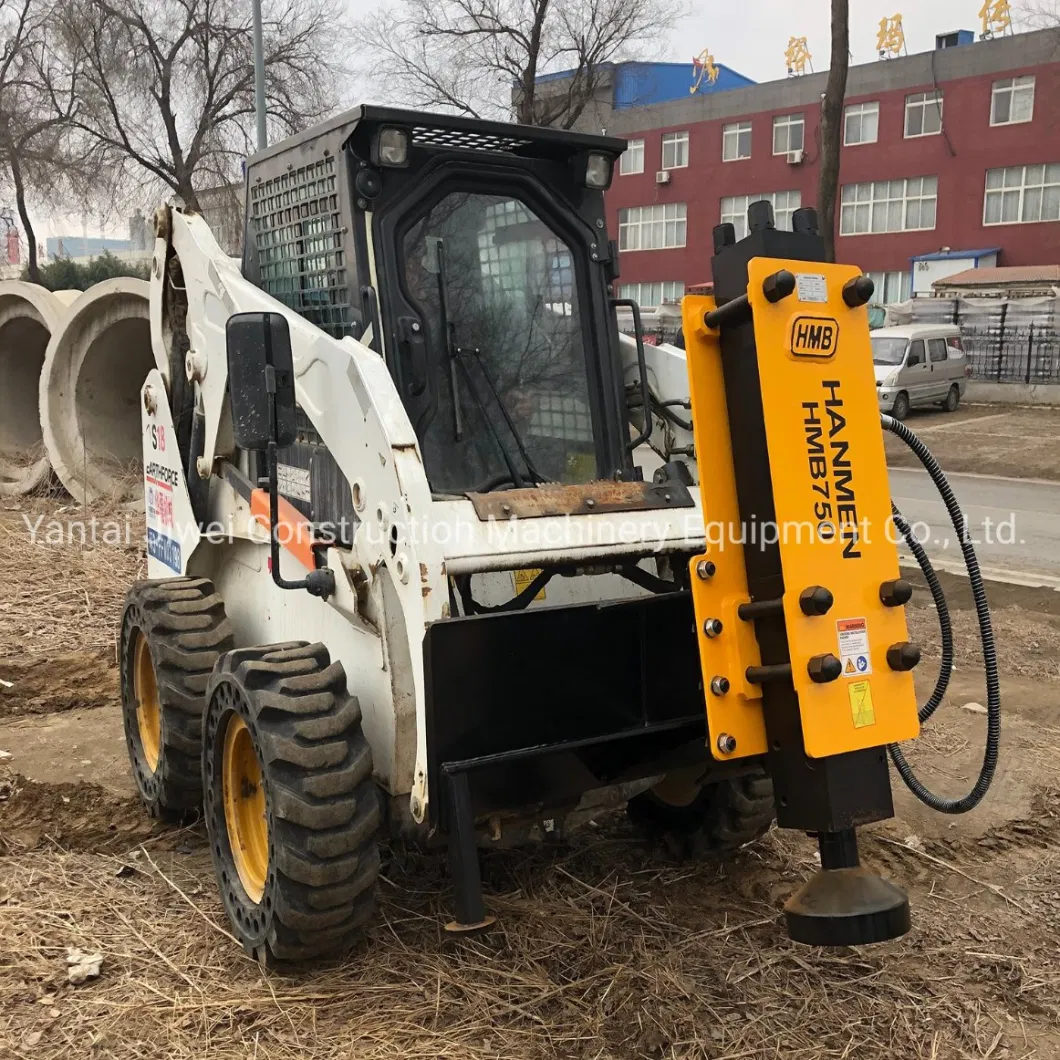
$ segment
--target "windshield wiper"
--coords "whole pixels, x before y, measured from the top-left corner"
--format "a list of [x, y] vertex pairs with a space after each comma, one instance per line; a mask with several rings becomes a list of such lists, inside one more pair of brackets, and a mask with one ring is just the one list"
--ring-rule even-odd
[[[486, 366], [478, 347], [473, 347], [470, 351], [475, 358], [481, 372], [486, 381], [509, 428], [531, 476], [537, 482], [547, 481], [536, 468], [530, 456], [526, 446], [501, 396], [495, 383]], [[468, 352], [462, 348], [457, 349], [458, 355]]]
[[[457, 442], [463, 438], [457, 370], [462, 371], [469, 391], [499, 449], [513, 484], [517, 488], [523, 488], [524, 480], [477, 390], [462, 356], [467, 351], [455, 343], [455, 325], [450, 318], [446, 271], [444, 241], [438, 237], [435, 246], [438, 270], [438, 281], [441, 324], [449, 366], [451, 388], [454, 407], [454, 435]], [[537, 482], [545, 481], [533, 464], [520, 435], [482, 359], [478, 347], [469, 351], [474, 355], [517, 445], [532, 479]]]
[[439, 236], [435, 243], [440, 320], [449, 367], [449, 378], [453, 402], [454, 439], [460, 442], [463, 438], [463, 431], [460, 406], [460, 398], [456, 368], [457, 352], [454, 335], [454, 327], [450, 318], [444, 242]]

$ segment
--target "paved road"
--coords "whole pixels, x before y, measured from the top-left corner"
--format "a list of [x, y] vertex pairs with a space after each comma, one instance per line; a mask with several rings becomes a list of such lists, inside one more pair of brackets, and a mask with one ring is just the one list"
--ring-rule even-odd
[[[968, 521], [973, 545], [985, 575], [1029, 585], [1044, 585], [1060, 590], [1060, 483], [956, 473], [946, 474]], [[935, 567], [963, 573], [963, 558], [944, 505], [926, 472], [893, 468], [889, 472], [893, 500], [909, 522], [923, 521], [918, 532]], [[908, 551], [900, 545], [903, 558]]]

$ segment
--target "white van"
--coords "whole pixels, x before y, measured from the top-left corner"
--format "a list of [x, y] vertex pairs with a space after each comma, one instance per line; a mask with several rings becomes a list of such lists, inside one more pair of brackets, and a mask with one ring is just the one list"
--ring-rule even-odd
[[949, 411], [955, 411], [966, 388], [970, 368], [961, 344], [959, 329], [956, 325], [912, 324], [875, 329], [870, 333], [880, 411], [889, 413], [899, 420], [904, 419], [912, 406], [938, 405]]

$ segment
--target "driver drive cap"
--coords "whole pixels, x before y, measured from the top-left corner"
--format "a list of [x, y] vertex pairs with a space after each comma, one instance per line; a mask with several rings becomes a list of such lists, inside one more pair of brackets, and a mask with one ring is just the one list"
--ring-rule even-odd
[[858, 865], [857, 867], [819, 870], [785, 903], [784, 912], [788, 934], [794, 941], [819, 946], [855, 946], [887, 941], [904, 935], [911, 927], [908, 897], [900, 887]]

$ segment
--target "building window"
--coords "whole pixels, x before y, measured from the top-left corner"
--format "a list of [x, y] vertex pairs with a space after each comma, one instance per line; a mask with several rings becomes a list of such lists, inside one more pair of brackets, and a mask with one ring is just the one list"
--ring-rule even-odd
[[934, 229], [937, 200], [937, 177], [932, 176], [844, 185], [841, 190], [841, 210], [840, 235], [850, 235]]
[[910, 138], [941, 133], [943, 97], [941, 90], [933, 92], [915, 94], [906, 97], [905, 114], [905, 137]]
[[748, 233], [747, 220], [747, 211], [750, 204], [759, 201], [769, 201], [773, 206], [776, 227], [788, 230], [792, 229], [792, 213], [801, 206], [801, 190], [786, 191], [726, 197], [721, 199], [721, 223], [733, 223], [737, 240], [745, 238]]
[[874, 101], [846, 106], [844, 114], [844, 145], [854, 145], [878, 142], [879, 103]]
[[1043, 222], [1060, 220], [1060, 163], [1045, 165], [1030, 165], [987, 170], [984, 206], [984, 225]]
[[689, 136], [688, 131], [684, 132], [665, 134], [662, 138], [662, 169], [667, 170], [688, 167], [688, 154]]
[[646, 250], [684, 247], [686, 243], [686, 229], [687, 207], [684, 202], [623, 209], [619, 210], [619, 245], [621, 250]]
[[667, 303], [678, 303], [684, 295], [684, 283], [680, 281], [662, 281], [660, 282], [645, 282], [625, 284], [619, 288], [619, 297], [633, 299], [642, 308], [654, 308]]
[[723, 130], [723, 162], [751, 158], [751, 131], [752, 127], [750, 122], [741, 122], [724, 125]]
[[906, 301], [911, 297], [911, 275], [909, 270], [903, 271], [879, 272], [868, 273], [874, 284], [874, 293], [872, 297], [872, 303], [888, 304]]
[[1035, 77], [1032, 74], [993, 82], [990, 125], [998, 125], [1024, 123], [1032, 120], [1034, 103]]
[[773, 155], [786, 154], [795, 151], [803, 150], [804, 145], [804, 116], [800, 114], [775, 117], [773, 121]]
[[626, 151], [620, 156], [619, 171], [620, 175], [640, 174], [644, 172], [644, 149], [645, 145], [643, 139], [628, 140]]

